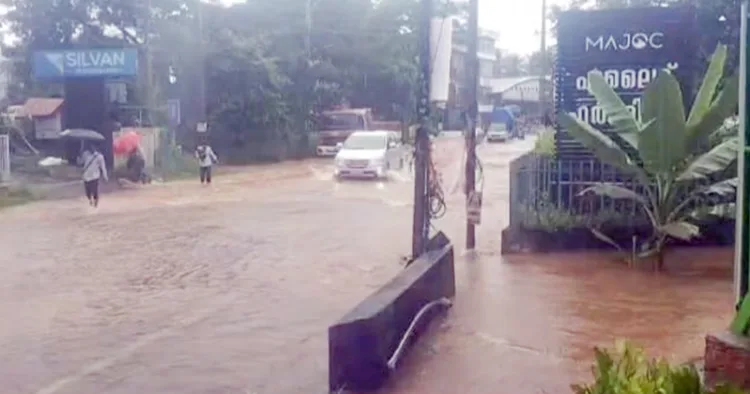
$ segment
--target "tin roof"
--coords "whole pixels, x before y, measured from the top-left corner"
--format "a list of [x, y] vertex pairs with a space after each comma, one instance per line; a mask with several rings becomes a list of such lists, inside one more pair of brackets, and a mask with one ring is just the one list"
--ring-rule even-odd
[[64, 100], [60, 98], [29, 98], [24, 105], [26, 115], [33, 117], [41, 117], [50, 116], [57, 112], [63, 104]]
[[351, 108], [347, 109], [341, 109], [335, 110], [323, 111], [323, 114], [327, 115], [330, 114], [350, 114], [363, 115], [367, 113], [371, 109], [367, 108]]

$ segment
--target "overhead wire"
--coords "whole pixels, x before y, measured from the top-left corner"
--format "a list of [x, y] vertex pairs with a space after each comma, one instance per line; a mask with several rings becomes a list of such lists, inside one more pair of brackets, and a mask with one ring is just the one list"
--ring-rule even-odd
[[[476, 185], [480, 185], [479, 190], [482, 193], [484, 186], [484, 172], [482, 164], [476, 149], [482, 142], [484, 135], [482, 140], [477, 140], [474, 149], [474, 162], [476, 178], [475, 185], [475, 192], [476, 190]], [[467, 159], [468, 161], [468, 143], [465, 148], [466, 148]]]
[[430, 151], [429, 156], [430, 160], [427, 164], [428, 178], [427, 194], [428, 194], [428, 211], [430, 219], [438, 219], [444, 216], [447, 211], [447, 206], [442, 185], [442, 178], [436, 167], [432, 152], [432, 140], [427, 147]]
[[[447, 211], [447, 206], [442, 185], [442, 179], [439, 172], [436, 167], [433, 152], [433, 142], [429, 141], [427, 146], [428, 148], [427, 156], [429, 160], [427, 163], [427, 180], [428, 182], [426, 190], [427, 194], [427, 211], [429, 219], [438, 219], [444, 216]], [[441, 19], [439, 34], [436, 41], [436, 50], [431, 54], [430, 65], [430, 74], [426, 77], [431, 78], [436, 60], [437, 50], [440, 46], [443, 37], [444, 25], [448, 18]]]
[[[473, 159], [473, 162], [475, 170], [475, 186], [473, 191], [477, 192], [477, 185], [479, 185], [479, 192], [482, 193], [484, 186], [484, 173], [482, 164], [478, 154], [477, 153], [477, 148], [483, 141], [486, 137], [485, 133], [482, 133], [482, 138], [480, 139], [476, 137], [477, 129], [477, 124], [481, 124], [479, 111], [477, 106], [477, 113], [473, 125], [470, 124], [467, 113], [466, 121], [467, 125], [467, 133], [471, 132], [475, 133], [474, 144], [473, 148], [474, 152], [473, 158], [469, 157], [470, 140], [466, 134], [465, 137], [465, 153], [466, 165], [469, 165], [469, 160]], [[470, 126], [473, 126], [473, 130], [468, 130]], [[466, 192], [471, 192], [466, 188], [465, 188]]]

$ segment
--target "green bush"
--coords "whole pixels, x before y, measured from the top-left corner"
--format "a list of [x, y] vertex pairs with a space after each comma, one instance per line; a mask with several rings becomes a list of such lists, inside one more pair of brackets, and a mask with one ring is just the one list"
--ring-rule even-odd
[[34, 200], [35, 196], [31, 192], [31, 191], [25, 188], [0, 187], [0, 209], [1, 209], [30, 202]]
[[[626, 105], [599, 71], [589, 71], [588, 76], [588, 89], [604, 112], [616, 135], [595, 128], [585, 120], [564, 112], [559, 115], [559, 123], [575, 138], [594, 153], [601, 162], [611, 165], [622, 174], [633, 177], [641, 187], [632, 189], [620, 183], [600, 182], [580, 192], [581, 196], [590, 194], [615, 200], [625, 200], [637, 204], [649, 218], [653, 235], [641, 245], [640, 257], [656, 257], [655, 269], [659, 270], [663, 267], [667, 242], [671, 239], [689, 241], [702, 235], [695, 219], [702, 212], [696, 212], [695, 205], [703, 201], [711, 202], [711, 196], [720, 196], [729, 201], [734, 197], [737, 184], [736, 171], [736, 158], [741, 148], [739, 138], [724, 121], [734, 116], [737, 105], [739, 84], [737, 74], [721, 84], [727, 53], [726, 45], [718, 45], [689, 113], [685, 112], [682, 89], [676, 77], [668, 70], [661, 70], [655, 79], [650, 82], [642, 96], [642, 106], [640, 115]], [[716, 207], [718, 212], [731, 212], [726, 202], [717, 202], [705, 206]]]
[[699, 373], [693, 365], [672, 366], [663, 359], [648, 359], [642, 349], [636, 348], [625, 342], [617, 343], [614, 353], [596, 347], [595, 352], [595, 363], [593, 367], [594, 382], [586, 385], [576, 385], [572, 387], [574, 394], [746, 394], [741, 390], [725, 385], [710, 389], [703, 387]]
[[557, 206], [550, 195], [550, 191], [546, 190], [536, 197], [536, 204], [523, 204], [519, 211], [522, 217], [521, 222], [524, 228], [530, 230], [542, 230], [550, 232], [581, 228], [599, 229], [605, 227], [633, 226], [637, 227], [649, 224], [642, 217], [634, 215], [633, 210], [621, 210], [615, 207], [603, 207], [595, 212], [579, 213], [573, 212], [568, 208]]
[[538, 135], [533, 152], [537, 154], [542, 156], [553, 157], [556, 155], [555, 136], [555, 130], [550, 128], [546, 128]]
[[177, 145], [167, 132], [159, 133], [160, 139], [159, 145], [155, 159], [155, 170], [159, 176], [163, 177], [164, 180], [170, 180], [183, 178], [187, 176], [197, 174], [198, 170], [198, 164], [193, 155], [189, 152], [184, 152], [181, 146]]

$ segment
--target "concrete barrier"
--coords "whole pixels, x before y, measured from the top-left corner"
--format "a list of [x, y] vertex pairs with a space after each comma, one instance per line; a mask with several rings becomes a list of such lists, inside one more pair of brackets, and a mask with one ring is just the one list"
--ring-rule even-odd
[[[390, 375], [389, 361], [400, 344], [415, 317], [425, 305], [442, 298], [454, 298], [455, 292], [454, 256], [452, 245], [447, 238], [441, 233], [429, 241], [430, 250], [422, 256], [410, 264], [391, 281], [364, 300], [328, 330], [329, 348], [329, 390], [334, 393], [343, 388], [352, 391], [373, 391], [381, 388]], [[420, 319], [421, 324], [430, 319]]]

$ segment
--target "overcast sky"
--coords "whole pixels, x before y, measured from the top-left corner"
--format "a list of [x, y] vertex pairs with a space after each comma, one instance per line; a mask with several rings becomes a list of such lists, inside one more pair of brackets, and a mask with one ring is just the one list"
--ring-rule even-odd
[[[539, 49], [540, 45], [540, 35], [542, 16], [542, 0], [479, 0], [479, 21], [480, 27], [498, 32], [499, 36], [497, 46], [509, 52], [526, 55]], [[547, 0], [548, 7], [554, 4], [561, 5], [567, 4], [569, 0]], [[547, 34], [548, 44], [551, 36]]]

